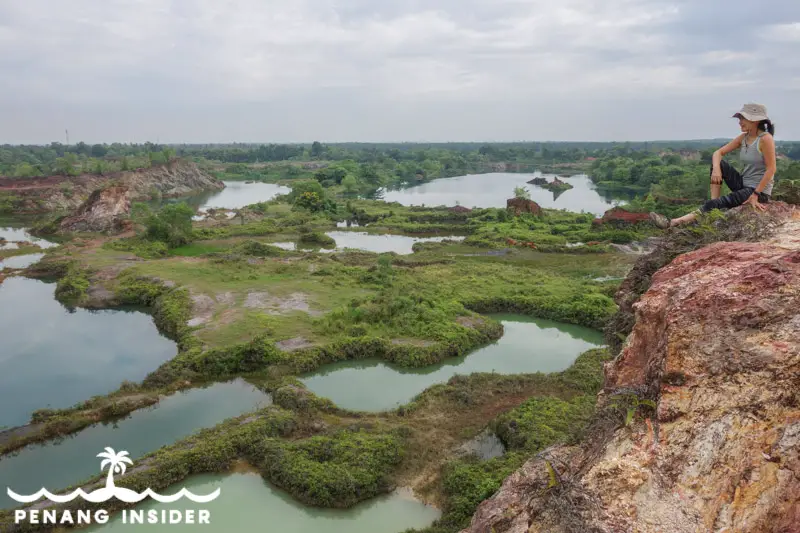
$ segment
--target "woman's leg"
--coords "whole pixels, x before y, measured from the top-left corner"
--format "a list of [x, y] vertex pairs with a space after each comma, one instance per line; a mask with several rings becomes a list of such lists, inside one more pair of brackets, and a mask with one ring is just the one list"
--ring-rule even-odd
[[688, 214], [678, 218], [671, 220], [668, 227], [672, 227], [692, 222], [700, 215], [701, 211], [698, 209]]
[[[722, 182], [716, 184], [712, 181], [710, 186], [711, 190], [711, 200], [716, 199], [721, 196]], [[713, 163], [710, 169], [710, 175], [713, 174]], [[724, 160], [720, 164], [726, 163]]]
[[[729, 209], [741, 205], [752, 193], [753, 189], [744, 187], [741, 175], [731, 164], [724, 160], [719, 164], [723, 180], [732, 192], [725, 196], [721, 197], [721, 184], [711, 184], [711, 199], [698, 209], [681, 217], [667, 221], [666, 217], [653, 213], [650, 218], [661, 228], [672, 227], [692, 222], [702, 213], [715, 209]], [[714, 172], [712, 166], [710, 172]]]
[[753, 194], [754, 189], [750, 187], [743, 187], [717, 199], [713, 199], [706, 202], [700, 209], [701, 212], [707, 212], [714, 209], [730, 209], [741, 205]]
[[[743, 188], [743, 181], [739, 172], [731, 165], [727, 161], [723, 160], [720, 163], [720, 168], [723, 180], [731, 191], [736, 191]], [[711, 200], [718, 199], [721, 197], [722, 184], [717, 184], [711, 183]], [[710, 175], [713, 171], [713, 164], [710, 171]]]
[[[714, 209], [730, 209], [741, 205], [753, 194], [754, 189], [750, 187], [743, 187], [739, 189], [719, 198], [707, 201], [701, 208], [679, 218], [673, 219], [670, 223], [670, 227], [694, 221], [701, 213], [705, 213]], [[761, 193], [758, 200], [763, 203], [769, 202], [769, 197]]]

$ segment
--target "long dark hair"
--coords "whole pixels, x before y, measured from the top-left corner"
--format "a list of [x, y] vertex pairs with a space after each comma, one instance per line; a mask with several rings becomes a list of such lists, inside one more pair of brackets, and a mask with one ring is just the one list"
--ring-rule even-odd
[[768, 119], [759, 122], [758, 127], [759, 130], [768, 132], [769, 134], [774, 136], [775, 129], [773, 123]]

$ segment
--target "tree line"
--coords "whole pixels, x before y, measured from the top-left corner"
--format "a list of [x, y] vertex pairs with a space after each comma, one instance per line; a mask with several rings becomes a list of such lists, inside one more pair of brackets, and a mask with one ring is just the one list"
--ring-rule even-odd
[[[702, 150], [704, 159], [726, 140], [706, 140], [702, 141], [679, 141], [607, 143], [543, 142], [517, 143], [350, 143], [324, 144], [318, 141], [308, 144], [178, 144], [168, 145], [149, 142], [138, 144], [89, 144], [82, 142], [71, 145], [52, 143], [48, 145], [0, 145], [0, 176], [28, 177], [55, 174], [71, 175], [83, 172], [102, 173], [139, 168], [165, 162], [175, 156], [234, 164], [311, 161], [346, 162], [384, 166], [395, 164], [409, 166], [401, 173], [408, 174], [421, 170], [423, 174], [447, 175], [453, 172], [475, 169], [488, 163], [552, 164], [585, 162], [591, 159], [615, 157], [654, 161], [665, 150], [678, 156]], [[800, 159], [800, 143], [779, 143], [779, 152], [793, 159]], [[639, 164], [634, 171], [634, 182], [640, 181], [640, 172], [653, 182], [653, 171], [644, 172]]]

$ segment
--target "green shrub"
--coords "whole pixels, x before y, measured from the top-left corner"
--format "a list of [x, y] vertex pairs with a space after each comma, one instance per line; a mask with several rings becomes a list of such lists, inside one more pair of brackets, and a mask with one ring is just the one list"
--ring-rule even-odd
[[328, 507], [349, 507], [359, 502], [386, 492], [390, 489], [389, 475], [402, 459], [403, 449], [400, 439], [394, 435], [382, 433], [375, 434], [364, 431], [342, 430], [331, 436], [319, 436], [293, 442], [269, 440], [265, 443], [260, 466], [264, 477], [276, 485], [288, 491], [302, 502], [312, 505]]
[[520, 454], [507, 454], [501, 457], [485, 461], [474, 458], [467, 458], [450, 462], [445, 467], [443, 473], [443, 488], [448, 497], [444, 515], [437, 525], [443, 531], [454, 533], [467, 526], [480, 503], [493, 495], [500, 487], [503, 481], [524, 463], [524, 457]]
[[192, 226], [193, 209], [184, 202], [167, 204], [159, 210], [155, 211], [145, 204], [134, 204], [134, 218], [144, 226], [144, 236], [147, 240], [164, 242], [170, 249], [190, 243], [193, 237]]
[[229, 347], [212, 349], [202, 353], [192, 360], [190, 364], [190, 369], [209, 377], [218, 377], [261, 370], [267, 366], [283, 360], [283, 353], [275, 346], [274, 341], [265, 335], [259, 335], [249, 342]]
[[160, 332], [166, 336], [179, 342], [180, 343], [188, 332], [186, 323], [190, 320], [192, 312], [192, 302], [187, 289], [170, 289], [160, 297], [156, 299], [153, 305], [153, 318]]
[[496, 433], [509, 449], [526, 451], [533, 454], [557, 442], [565, 442], [575, 435], [576, 429], [585, 426], [594, 411], [596, 399], [593, 395], [581, 395], [568, 402], [554, 397], [534, 397], [513, 410], [500, 416], [494, 424]]
[[304, 233], [300, 235], [298, 242], [302, 244], [317, 245], [327, 248], [336, 248], [336, 241], [332, 237], [320, 232], [311, 232], [309, 233]]
[[153, 306], [156, 300], [168, 290], [161, 281], [145, 276], [140, 276], [130, 273], [124, 273], [118, 277], [118, 282], [115, 288], [115, 296], [122, 304], [133, 305]]
[[783, 201], [790, 204], [800, 205], [800, 180], [787, 180], [780, 180], [775, 184], [773, 194], [775, 200]]
[[286, 196], [287, 201], [295, 207], [307, 210], [311, 212], [326, 212], [336, 213], [337, 207], [335, 201], [331, 200], [322, 185], [317, 181], [302, 181], [297, 183], [293, 184], [291, 193]]
[[68, 270], [66, 274], [58, 280], [55, 292], [55, 296], [59, 301], [71, 304], [79, 304], [85, 297], [90, 285], [86, 272], [78, 267], [73, 265]]
[[283, 250], [275, 246], [253, 240], [246, 240], [235, 247], [232, 251], [238, 253], [249, 256], [258, 257], [277, 257], [284, 254]]
[[102, 247], [105, 249], [120, 251], [129, 251], [140, 257], [148, 259], [153, 259], [165, 257], [169, 254], [169, 248], [166, 242], [158, 241], [151, 241], [138, 236], [133, 237], [118, 239], [105, 242]]

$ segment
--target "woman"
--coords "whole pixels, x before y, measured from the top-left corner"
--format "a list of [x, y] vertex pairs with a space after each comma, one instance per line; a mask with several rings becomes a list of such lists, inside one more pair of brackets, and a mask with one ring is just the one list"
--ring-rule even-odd
[[[742, 205], [751, 205], [754, 209], [765, 210], [767, 206], [761, 205], [769, 202], [776, 168], [776, 154], [774, 138], [774, 127], [767, 115], [766, 107], [760, 104], [747, 103], [733, 117], [738, 118], [742, 134], [713, 153], [711, 169], [711, 199], [697, 210], [682, 217], [671, 220], [659, 213], [650, 213], [650, 218], [658, 227], [663, 229], [694, 221], [699, 214], [715, 209], [728, 209]], [[721, 158], [739, 148], [739, 157], [744, 166], [742, 174]], [[720, 198], [723, 179], [732, 192]]]

